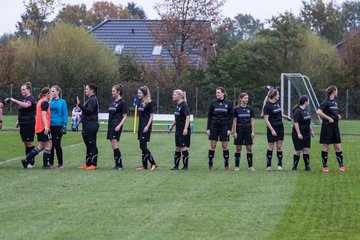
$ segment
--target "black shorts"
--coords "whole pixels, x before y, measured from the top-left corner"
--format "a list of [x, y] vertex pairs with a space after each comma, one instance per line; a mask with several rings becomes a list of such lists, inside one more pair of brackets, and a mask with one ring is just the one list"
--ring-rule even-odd
[[251, 131], [243, 131], [237, 130], [237, 139], [234, 139], [234, 145], [253, 145], [253, 140], [251, 136]]
[[175, 135], [175, 143], [176, 147], [190, 147], [190, 138], [191, 134], [186, 134], [188, 135], [183, 136], [185, 135]]
[[117, 139], [115, 140], [119, 141], [122, 131], [122, 126], [119, 131], [115, 131], [115, 129], [114, 128], [108, 129], [107, 134], [107, 139], [111, 140], [113, 139]]
[[141, 130], [142, 131], [138, 131], [138, 139], [139, 141], [143, 141], [150, 142], [151, 132], [150, 130], [146, 132], [144, 132]]
[[292, 137], [294, 148], [296, 151], [300, 151], [304, 149], [305, 148], [310, 148], [311, 144], [311, 137], [310, 133], [308, 134], [301, 134], [303, 135], [303, 139], [299, 139], [297, 135], [296, 131], [292, 131]]
[[341, 143], [341, 139], [340, 132], [338, 124], [338, 122], [326, 124], [327, 123], [323, 122], [321, 127], [320, 140], [320, 144], [337, 144]]
[[46, 142], [51, 140], [52, 138], [51, 132], [49, 130], [48, 134], [44, 134], [44, 129], [42, 132], [38, 133], [37, 134], [37, 141], [40, 142]]
[[210, 131], [209, 141], [210, 140], [215, 141], [219, 141], [224, 142], [229, 141], [229, 136], [227, 135], [228, 127], [226, 126], [211, 126]]
[[283, 125], [279, 125], [277, 126], [273, 126], [274, 129], [277, 134], [276, 136], [273, 136], [271, 133], [270, 129], [267, 126], [267, 139], [268, 143], [271, 143], [279, 141], [283, 141], [284, 139], [284, 127]]
[[35, 124], [20, 124], [20, 132], [21, 138], [23, 142], [32, 142], [34, 141], [35, 129]]

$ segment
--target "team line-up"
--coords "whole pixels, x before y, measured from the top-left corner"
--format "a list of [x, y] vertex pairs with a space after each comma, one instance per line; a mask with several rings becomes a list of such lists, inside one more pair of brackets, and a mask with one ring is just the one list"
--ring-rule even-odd
[[[31, 94], [31, 83], [27, 82], [20, 87], [23, 100], [7, 98], [0, 105], [0, 127], [2, 127], [2, 109], [5, 104], [11, 102], [17, 104], [19, 108], [18, 120], [17, 125], [20, 129], [20, 134], [25, 147], [26, 156], [21, 162], [24, 168], [35, 168], [35, 157], [43, 150], [43, 169], [54, 169], [54, 157], [56, 152], [58, 163], [58, 168], [63, 168], [63, 153], [61, 145], [62, 136], [66, 133], [66, 128], [68, 120], [68, 110], [65, 100], [61, 98], [61, 88], [56, 85], [50, 87], [44, 87], [39, 94], [37, 104], [35, 99]], [[238, 105], [234, 107], [227, 97], [226, 89], [219, 86], [216, 90], [216, 98], [211, 102], [208, 113], [207, 126], [207, 133], [210, 143], [208, 154], [208, 169], [212, 172], [216, 145], [219, 140], [222, 146], [225, 170], [229, 172], [229, 137], [233, 133], [235, 149], [235, 171], [239, 171], [242, 145], [246, 146], [246, 157], [249, 171], [254, 171], [252, 147], [254, 136], [254, 110], [248, 105], [249, 97], [247, 93], [240, 93], [238, 101]], [[323, 146], [321, 154], [324, 173], [330, 171], [327, 166], [329, 146], [333, 144], [340, 171], [345, 172], [342, 153], [340, 132], [338, 123], [341, 118], [336, 100], [338, 92], [337, 87], [332, 85], [326, 89], [326, 98], [317, 109], [317, 113], [322, 119], [320, 142]], [[272, 171], [272, 156], [276, 145], [277, 171], [283, 171], [282, 160], [283, 156], [282, 147], [284, 136], [284, 130], [283, 119], [292, 121], [288, 116], [284, 115], [278, 102], [280, 97], [278, 89], [270, 89], [265, 97], [261, 114], [267, 127], [267, 136], [268, 146], [266, 154], [266, 171]], [[85, 162], [80, 168], [94, 171], [97, 167], [98, 154], [97, 141], [99, 104], [96, 96], [97, 92], [97, 86], [89, 83], [85, 88], [86, 101], [82, 104], [77, 96], [76, 101], [76, 106], [82, 114], [82, 137], [86, 147]], [[187, 103], [185, 91], [178, 89], [173, 91], [172, 100], [176, 105], [174, 114], [175, 118], [168, 131], [171, 132], [175, 126], [175, 142], [174, 165], [170, 170], [179, 170], [181, 159], [183, 163], [182, 170], [189, 170], [189, 151], [191, 135], [190, 122], [190, 109]], [[293, 108], [293, 120], [292, 138], [294, 147], [293, 164], [292, 170], [296, 172], [302, 152], [305, 167], [305, 171], [310, 171], [310, 158], [309, 151], [311, 144], [311, 138], [314, 134], [311, 124], [311, 117], [307, 109], [309, 102], [308, 96], [304, 95], [299, 98], [298, 102]], [[142, 163], [137, 169], [154, 171], [159, 167], [147, 145], [150, 140], [154, 111], [154, 107], [149, 89], [146, 85], [138, 89], [137, 93], [139, 101], [135, 106], [139, 121], [137, 134], [141, 151]], [[113, 150], [115, 165], [112, 169], [123, 170], [122, 156], [119, 147], [119, 142], [123, 126], [127, 118], [127, 106], [122, 98], [123, 88], [121, 84], [112, 86], [112, 95], [113, 99], [108, 110], [109, 114], [107, 136]], [[38, 146], [33, 145], [35, 132], [37, 136]]]

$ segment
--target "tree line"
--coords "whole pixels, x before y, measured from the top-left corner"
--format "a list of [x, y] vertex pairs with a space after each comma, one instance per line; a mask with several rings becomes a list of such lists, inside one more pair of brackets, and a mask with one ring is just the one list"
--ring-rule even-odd
[[[341, 89], [360, 89], [360, 70], [359, 53], [360, 34], [357, 30], [360, 24], [360, 1], [346, 1], [340, 5], [333, 1], [314, 0], [304, 1], [299, 14], [284, 12], [263, 22], [248, 14], [239, 14], [233, 18], [221, 19], [221, 8], [226, 0], [187, 0], [158, 2], [155, 7], [165, 26], [166, 34], [155, 34], [154, 42], [163, 43], [164, 49], [170, 52], [173, 59], [173, 66], [166, 66], [159, 61], [156, 70], [146, 65], [140, 65], [130, 56], [122, 55], [116, 56], [103, 44], [98, 41], [87, 31], [108, 18], [135, 18], [146, 19], [146, 14], [140, 7], [133, 3], [124, 6], [105, 1], [95, 2], [89, 9], [85, 4], [69, 5], [63, 6], [53, 21], [48, 21], [49, 16], [54, 13], [54, 9], [62, 4], [60, 0], [27, 0], [25, 4], [25, 11], [17, 25], [17, 32], [13, 34], [4, 34], [0, 39], [0, 73], [1, 85], [21, 83], [30, 80], [37, 86], [58, 84], [65, 88], [80, 88], [88, 82], [95, 82], [102, 87], [111, 87], [112, 83], [123, 82], [130, 84], [147, 84], [154, 87], [163, 86], [189, 88], [198, 87], [208, 91], [211, 98], [211, 89], [218, 85], [247, 91], [262, 88], [266, 85], [278, 86], [281, 72], [299, 72], [310, 77], [316, 90], [321, 89], [330, 84], [336, 84]], [[196, 46], [200, 51], [205, 63], [195, 69], [187, 64], [189, 50], [186, 46]], [[193, 23], [206, 19], [212, 25], [211, 35], [204, 25], [193, 27]], [[340, 42], [343, 50], [340, 55], [336, 46]], [[199, 40], [199, 36], [207, 36], [206, 41]]]

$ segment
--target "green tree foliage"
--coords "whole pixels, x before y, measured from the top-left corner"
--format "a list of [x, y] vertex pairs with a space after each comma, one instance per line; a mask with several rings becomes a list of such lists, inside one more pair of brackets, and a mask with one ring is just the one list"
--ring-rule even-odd
[[333, 0], [330, 0], [327, 4], [322, 0], [310, 0], [309, 4], [303, 0], [303, 6], [301, 10], [301, 17], [304, 22], [309, 26], [311, 30], [319, 34], [330, 41], [332, 43], [338, 43], [342, 38], [344, 34], [344, 20], [339, 6], [335, 4]]
[[135, 6], [137, 5], [133, 2], [129, 2], [127, 6], [127, 9], [130, 14], [131, 18], [134, 19], [146, 19], [146, 15], [144, 11], [141, 7]]
[[118, 55], [118, 60], [119, 78], [121, 82], [141, 82], [143, 77], [143, 70], [136, 62], [132, 56], [121, 54], [123, 55]]
[[12, 42], [8, 42], [4, 44], [0, 44], [0, 86], [8, 85], [9, 84], [14, 83], [15, 77], [15, 48]]
[[304, 45], [298, 55], [298, 60], [297, 71], [305, 75], [309, 76], [315, 89], [321, 89], [331, 84], [342, 86], [347, 85], [343, 83], [345, 83], [348, 78], [348, 71], [347, 67], [343, 64], [337, 55], [337, 51], [334, 45], [330, 44], [327, 40], [316, 34], [310, 33], [308, 32], [302, 37]]
[[359, 59], [360, 53], [360, 32], [358, 31], [349, 35], [343, 42], [340, 47], [340, 51], [342, 52], [342, 57], [344, 61], [344, 63], [348, 66], [350, 73], [350, 75], [346, 82], [348, 88], [353, 88], [360, 89], [360, 57]]
[[[112, 80], [117, 79], [117, 67], [116, 58], [107, 47], [99, 43], [90, 35], [86, 31], [82, 29], [64, 24], [60, 24], [49, 29], [46, 35], [41, 40], [41, 46], [39, 50], [39, 81], [36, 86], [41, 86], [54, 84], [58, 84], [65, 88], [78, 87], [82, 87], [85, 83], [94, 82], [103, 86], [109, 85]], [[32, 76], [31, 72], [34, 67], [32, 62], [33, 56], [34, 41], [31, 39], [17, 39], [16, 46], [16, 67], [17, 79], [26, 80], [32, 80]]]

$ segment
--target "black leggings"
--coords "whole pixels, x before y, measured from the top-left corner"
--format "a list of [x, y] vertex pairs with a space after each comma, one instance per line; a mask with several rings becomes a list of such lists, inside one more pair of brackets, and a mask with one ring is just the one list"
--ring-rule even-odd
[[63, 127], [61, 126], [51, 126], [50, 128], [52, 136], [52, 145], [51, 152], [50, 165], [53, 165], [54, 163], [54, 151], [56, 148], [56, 153], [59, 165], [63, 165], [63, 153], [61, 145], [62, 134], [63, 135], [61, 131]]
[[97, 135], [97, 133], [99, 129], [99, 124], [97, 123], [93, 123], [95, 124], [83, 124], [83, 128], [82, 133], [83, 140], [86, 146], [86, 165], [88, 166], [92, 165], [97, 166], [98, 150], [96, 141]]

